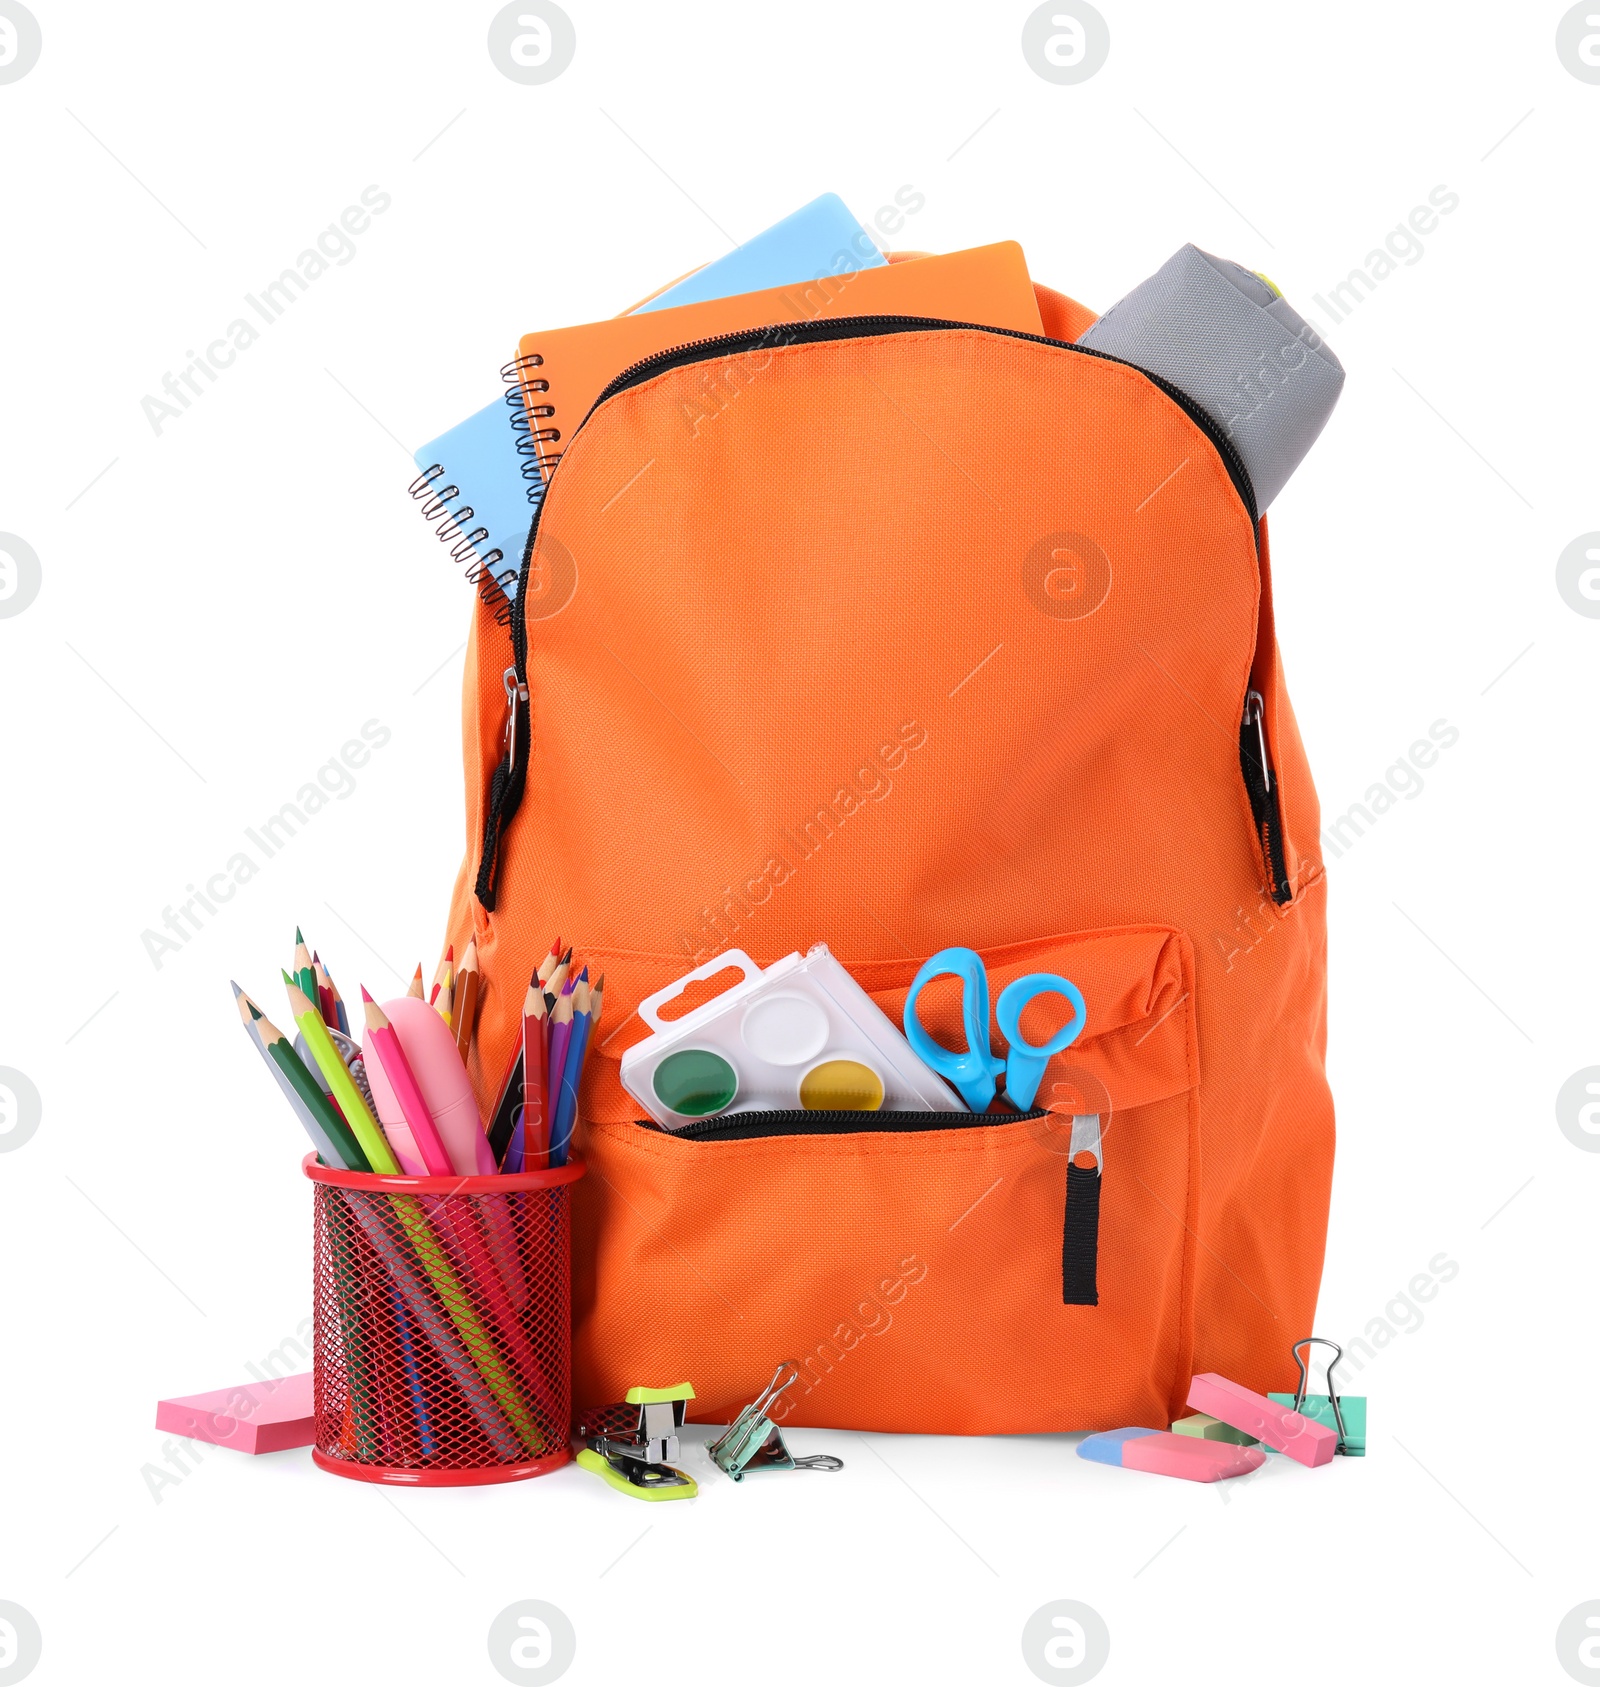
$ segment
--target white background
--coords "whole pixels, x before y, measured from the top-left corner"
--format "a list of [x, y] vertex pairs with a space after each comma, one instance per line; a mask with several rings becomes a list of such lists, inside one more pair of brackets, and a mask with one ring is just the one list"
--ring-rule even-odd
[[[1557, 595], [1556, 556], [1600, 521], [1596, 498], [1594, 173], [1600, 90], [1567, 73], [1554, 50], [1560, 7], [1117, 3], [1107, 66], [1080, 87], [1051, 86], [1022, 59], [1023, 5], [720, 6], [570, 1], [578, 55], [549, 86], [519, 87], [489, 62], [489, 5], [37, 5], [44, 55], [0, 96], [4, 197], [0, 523], [42, 558], [38, 601], [0, 626], [5, 742], [0, 1060], [38, 1085], [43, 1124], [0, 1162], [0, 1257], [5, 1297], [0, 1596], [27, 1607], [45, 1635], [38, 1682], [494, 1681], [485, 1636], [512, 1600], [548, 1599], [576, 1625], [575, 1682], [1025, 1682], [1022, 1625], [1047, 1600], [1084, 1600], [1110, 1625], [1109, 1682], [1557, 1681], [1556, 1624], [1600, 1588], [1593, 1543], [1595, 1158], [1557, 1129], [1557, 1089], [1599, 1058], [1593, 761], [1600, 627]], [[498, 1491], [387, 1493], [321, 1475], [303, 1451], [254, 1460], [212, 1450], [181, 1479], [151, 1424], [157, 1397], [228, 1384], [292, 1336], [309, 1310], [310, 1205], [295, 1127], [236, 1028], [231, 975], [268, 1001], [299, 921], [352, 995], [434, 962], [462, 839], [457, 693], [469, 593], [406, 496], [410, 449], [487, 401], [520, 332], [612, 312], [830, 188], [867, 219], [905, 183], [927, 196], [899, 243], [938, 251], [1015, 237], [1037, 277], [1103, 309], [1187, 240], [1265, 270], [1326, 334], [1350, 374], [1335, 420], [1272, 512], [1279, 638], [1325, 812], [1345, 811], [1441, 718], [1460, 739], [1331, 869], [1331, 1072], [1341, 1137], [1319, 1332], [1394, 1331], [1350, 1388], [1370, 1397], [1370, 1456], [1209, 1489], [1087, 1466], [1061, 1437], [978, 1441], [801, 1433], [846, 1458], [844, 1474], [729, 1485], [696, 1452], [694, 1505], [632, 1505], [575, 1470]], [[140, 404], [373, 183], [393, 205], [187, 412], [155, 434]], [[393, 737], [330, 806], [158, 970], [140, 938], [372, 719]], [[1461, 204], [1338, 328], [1314, 307], [1441, 183]], [[1460, 1268], [1427, 1302], [1397, 1300], [1440, 1253]]]

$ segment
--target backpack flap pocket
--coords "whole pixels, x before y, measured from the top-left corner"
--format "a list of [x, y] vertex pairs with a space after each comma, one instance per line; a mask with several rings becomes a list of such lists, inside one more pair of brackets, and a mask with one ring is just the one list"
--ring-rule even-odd
[[[1146, 927], [1050, 938], [980, 950], [994, 993], [1027, 972], [1056, 971], [1080, 987], [1089, 1010], [1083, 1035], [1047, 1065], [1032, 1112], [961, 1113], [728, 1113], [674, 1133], [632, 1120], [590, 1121], [585, 1152], [593, 1172], [576, 1203], [577, 1399], [600, 1403], [667, 1372], [690, 1376], [704, 1421], [729, 1421], [781, 1357], [799, 1365], [788, 1421], [865, 1429], [979, 1433], [1094, 1429], [1130, 1422], [1164, 1423], [1187, 1383], [1195, 1203], [1196, 1062], [1192, 951], [1176, 930]], [[849, 971], [897, 1023], [919, 960], [852, 963]], [[930, 986], [919, 1003], [922, 1021], [937, 1040], [956, 1045], [960, 1001]], [[1050, 998], [1025, 1013], [1022, 1032], [1041, 1043], [1053, 1028]]]

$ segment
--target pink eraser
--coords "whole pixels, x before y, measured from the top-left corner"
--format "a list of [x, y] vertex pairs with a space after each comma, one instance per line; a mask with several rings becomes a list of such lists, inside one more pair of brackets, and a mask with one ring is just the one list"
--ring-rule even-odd
[[1258, 1448], [1135, 1427], [1089, 1435], [1078, 1447], [1079, 1456], [1089, 1460], [1197, 1482], [1211, 1482], [1246, 1474], [1265, 1463], [1265, 1454]]
[[[479, 1118], [475, 1096], [452, 1033], [437, 1010], [419, 998], [405, 996], [382, 1005], [402, 1048], [457, 1175], [494, 1175], [498, 1169]], [[375, 1086], [374, 1100], [380, 1099]]]
[[314, 1444], [313, 1373], [306, 1372], [266, 1381], [250, 1382], [201, 1394], [158, 1401], [155, 1427], [162, 1432], [176, 1434], [256, 1455]]
[[1257, 1438], [1268, 1446], [1312, 1468], [1329, 1463], [1334, 1458], [1338, 1442], [1336, 1431], [1212, 1372], [1194, 1376], [1187, 1398], [1187, 1404]]

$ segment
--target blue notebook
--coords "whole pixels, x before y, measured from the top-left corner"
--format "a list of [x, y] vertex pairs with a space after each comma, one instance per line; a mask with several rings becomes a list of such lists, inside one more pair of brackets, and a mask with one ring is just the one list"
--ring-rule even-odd
[[635, 314], [820, 278], [826, 275], [882, 266], [887, 260], [837, 195], [826, 193], [735, 249], [640, 305]]
[[[486, 535], [472, 546], [485, 561], [494, 549], [503, 554], [490, 565], [493, 577], [513, 596], [534, 506], [543, 482], [524, 479], [513, 422], [514, 410], [502, 397], [420, 448], [413, 456], [421, 475], [440, 469], [429, 486], [414, 495], [454, 541], [482, 528]], [[886, 259], [837, 195], [823, 195], [637, 308], [644, 312], [817, 279], [826, 275], [883, 266]], [[439, 494], [452, 487], [456, 489], [439, 507]]]
[[[440, 471], [426, 488], [414, 493], [437, 529], [454, 544], [481, 529], [485, 535], [471, 546], [509, 597], [513, 594], [533, 511], [527, 496], [528, 482], [523, 479], [510, 406], [498, 399], [414, 453], [414, 460], [422, 476], [437, 467]], [[492, 560], [495, 549], [502, 555]]]

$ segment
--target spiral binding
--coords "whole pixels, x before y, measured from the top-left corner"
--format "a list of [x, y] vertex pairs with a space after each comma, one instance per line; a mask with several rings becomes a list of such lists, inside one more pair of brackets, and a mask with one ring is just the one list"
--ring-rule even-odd
[[435, 463], [411, 482], [408, 489], [426, 521], [438, 524], [436, 535], [440, 541], [451, 545], [450, 558], [456, 565], [466, 564], [465, 577], [474, 585], [499, 625], [509, 626], [514, 608], [502, 582], [492, 571], [505, 557], [497, 546], [480, 553], [478, 546], [490, 537], [485, 526], [467, 527], [474, 517], [474, 509], [465, 503], [452, 510], [450, 501], [460, 497], [460, 489], [453, 484], [437, 486], [445, 472], [442, 465]]
[[547, 481], [561, 457], [561, 451], [548, 451], [547, 446], [559, 443], [562, 435], [557, 427], [540, 425], [553, 421], [556, 413], [554, 404], [529, 405], [527, 394], [548, 394], [549, 380], [533, 372], [543, 367], [544, 360], [539, 353], [528, 353], [518, 357], [501, 368], [501, 377], [507, 388], [504, 398], [511, 411], [511, 425], [517, 437], [516, 447], [528, 502], [536, 508], [542, 501]]

